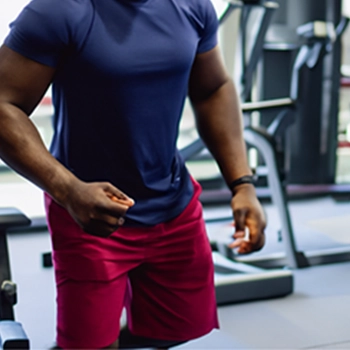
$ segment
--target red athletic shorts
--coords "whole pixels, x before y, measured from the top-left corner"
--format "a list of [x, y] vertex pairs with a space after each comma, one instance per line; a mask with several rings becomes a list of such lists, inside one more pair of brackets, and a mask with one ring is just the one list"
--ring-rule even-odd
[[195, 190], [194, 197], [182, 214], [169, 222], [146, 228], [120, 228], [108, 238], [96, 237], [83, 232], [66, 211], [46, 195], [45, 200], [49, 228], [52, 237], [53, 253], [57, 291], [57, 344], [64, 349], [100, 349], [113, 343], [118, 338], [121, 314], [124, 307], [127, 311], [127, 320], [130, 331], [135, 335], [162, 340], [184, 341], [200, 337], [218, 326], [215, 295], [213, 264], [210, 245], [208, 240], [202, 215], [202, 208], [199, 200], [200, 186], [194, 182]]

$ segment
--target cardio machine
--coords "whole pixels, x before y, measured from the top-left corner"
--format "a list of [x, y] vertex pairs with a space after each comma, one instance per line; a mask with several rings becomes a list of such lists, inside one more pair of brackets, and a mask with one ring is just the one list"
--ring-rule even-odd
[[[286, 184], [287, 180], [290, 155], [286, 149], [286, 129], [295, 122], [304, 123], [311, 123], [306, 120], [300, 120], [302, 116], [310, 114], [313, 106], [301, 96], [301, 90], [307, 89], [307, 85], [312, 79], [302, 79], [305, 73], [312, 75], [314, 70], [327, 55], [332, 52], [333, 47], [348, 26], [349, 19], [343, 16], [337, 26], [329, 22], [319, 21], [309, 22], [298, 27], [296, 32], [300, 39], [301, 43], [298, 48], [292, 65], [289, 92], [290, 98], [294, 104], [294, 113], [289, 115], [280, 115], [264, 128], [245, 128], [245, 138], [248, 143], [252, 141], [262, 152], [275, 152], [276, 158], [275, 167], [271, 167], [272, 161], [270, 156], [264, 157], [266, 161], [265, 167], [257, 168], [257, 174], [268, 177], [268, 188], [264, 195], [272, 197], [272, 202], [276, 204], [281, 223], [281, 237], [285, 247], [285, 253], [281, 256], [274, 256], [258, 259], [254, 263], [259, 266], [267, 267], [287, 265], [291, 268], [302, 268], [318, 264], [349, 260], [350, 258], [349, 248], [325, 250], [323, 253], [319, 251], [314, 252], [300, 251], [297, 248], [295, 237], [288, 206]], [[276, 177], [277, 181], [271, 181], [270, 177]], [[261, 130], [267, 132], [266, 136]], [[264, 46], [269, 47], [270, 43]], [[277, 122], [278, 127], [274, 128]]]
[[14, 208], [0, 208], [0, 349], [30, 349], [30, 342], [21, 324], [21, 323], [15, 321], [15, 317], [13, 308], [17, 301], [17, 286], [11, 279], [11, 275], [9, 255], [7, 240], [7, 233], [9, 229], [16, 227], [25, 226], [29, 225], [31, 221], [21, 212]]
[[[300, 45], [297, 50], [292, 69], [290, 87], [288, 97], [258, 102], [242, 103], [242, 112], [248, 115], [248, 121], [244, 131], [244, 137], [249, 147], [256, 147], [265, 162], [265, 166], [259, 166], [255, 169], [257, 177], [265, 177], [267, 181], [267, 188], [257, 188], [258, 196], [271, 198], [276, 207], [281, 223], [281, 238], [284, 244], [285, 250], [284, 254], [265, 258], [233, 257], [232, 252], [226, 251], [225, 256], [239, 262], [252, 263], [256, 266], [268, 268], [279, 266], [287, 266], [291, 268], [300, 268], [322, 263], [349, 260], [349, 253], [348, 248], [336, 249], [322, 253], [297, 251], [294, 233], [288, 206], [286, 187], [286, 164], [285, 137], [286, 129], [295, 122], [296, 117], [300, 117], [298, 111], [304, 107], [305, 102], [300, 98], [301, 76], [306, 69], [311, 72], [326, 55], [332, 52], [333, 46], [348, 26], [349, 19], [343, 16], [336, 27], [332, 23], [320, 21], [307, 23], [297, 28], [297, 33], [301, 41]], [[251, 126], [249, 116], [252, 111], [266, 112], [273, 112], [273, 121], [266, 125]], [[202, 200], [206, 203], [214, 202], [221, 198], [226, 200], [230, 197], [230, 193], [226, 188], [213, 190], [209, 189], [203, 193]], [[197, 139], [193, 144], [189, 145], [186, 151], [194, 151], [192, 159], [189, 152], [184, 153], [188, 160], [203, 157], [205, 146]], [[264, 43], [265, 48], [270, 44]]]

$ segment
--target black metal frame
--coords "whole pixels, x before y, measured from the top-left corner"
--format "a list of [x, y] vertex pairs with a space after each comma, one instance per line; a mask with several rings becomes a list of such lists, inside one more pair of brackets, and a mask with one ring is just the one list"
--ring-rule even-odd
[[27, 226], [32, 222], [22, 213], [14, 208], [0, 208], [0, 349], [29, 349], [29, 341], [20, 323], [16, 322], [13, 308], [17, 301], [17, 286], [11, 279], [11, 274], [9, 254], [7, 239], [7, 232], [10, 228], [17, 227]]

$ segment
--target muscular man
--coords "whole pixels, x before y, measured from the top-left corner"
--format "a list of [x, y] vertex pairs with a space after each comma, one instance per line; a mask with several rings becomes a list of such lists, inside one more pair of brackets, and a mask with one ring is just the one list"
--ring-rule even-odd
[[[166, 347], [201, 336], [218, 327], [213, 278], [213, 264], [199, 200], [200, 186], [190, 175], [176, 147], [179, 123], [185, 98], [189, 96], [195, 114], [198, 131], [217, 162], [227, 184], [250, 173], [247, 161], [239, 102], [232, 82], [225, 71], [217, 45], [217, 17], [210, 0], [32, 0], [12, 25], [10, 33], [0, 51], [0, 156], [9, 166], [41, 188], [45, 193], [48, 226], [51, 234], [57, 290], [57, 345], [65, 349], [86, 349], [117, 348], [119, 338], [121, 347]], [[264, 243], [265, 220], [252, 183], [243, 183], [233, 188], [232, 206], [236, 227], [232, 247], [244, 254], [261, 249]], [[55, 111], [53, 121], [55, 131], [50, 151], [46, 149], [29, 117], [51, 84]], [[120, 314], [126, 306], [129, 336], [119, 335]], [[246, 225], [250, 230], [250, 241], [243, 240]]]

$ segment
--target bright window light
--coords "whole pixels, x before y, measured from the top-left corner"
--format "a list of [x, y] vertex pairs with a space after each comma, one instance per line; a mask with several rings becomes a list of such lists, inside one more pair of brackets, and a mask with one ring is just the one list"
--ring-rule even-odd
[[1, 1], [0, 2], [0, 42], [2, 43], [9, 31], [9, 25], [17, 16], [23, 8], [26, 5], [31, 1], [29, 0], [3, 0]]

